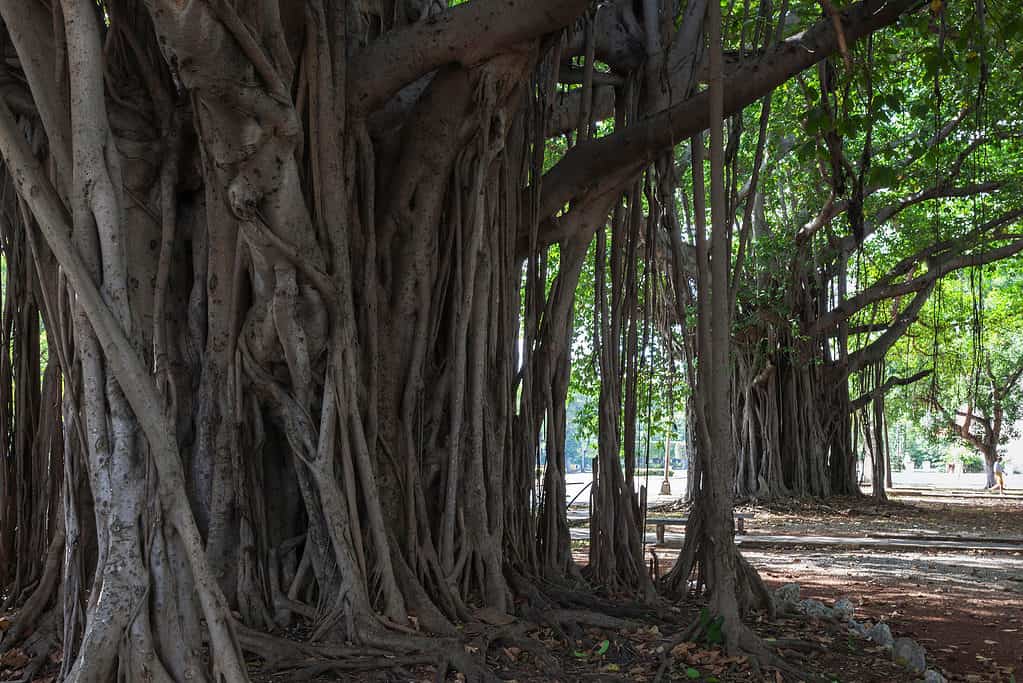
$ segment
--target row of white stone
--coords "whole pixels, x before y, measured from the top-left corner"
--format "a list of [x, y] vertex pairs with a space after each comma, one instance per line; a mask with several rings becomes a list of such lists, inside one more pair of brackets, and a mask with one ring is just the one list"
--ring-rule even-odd
[[829, 620], [844, 624], [849, 631], [861, 638], [869, 640], [887, 649], [897, 664], [922, 677], [923, 683], [947, 683], [943, 675], [936, 670], [927, 668], [926, 659], [926, 650], [914, 640], [906, 637], [894, 638], [888, 625], [881, 621], [870, 626], [855, 619], [855, 607], [849, 598], [842, 598], [836, 601], [833, 607], [829, 607], [816, 600], [808, 599], [800, 600], [800, 584], [791, 583], [779, 587], [774, 593], [775, 608], [779, 613], [794, 612], [801, 613], [812, 619]]

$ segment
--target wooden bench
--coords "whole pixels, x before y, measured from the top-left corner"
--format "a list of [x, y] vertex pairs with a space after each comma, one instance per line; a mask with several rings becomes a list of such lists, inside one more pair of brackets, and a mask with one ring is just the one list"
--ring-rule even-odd
[[[653, 525], [656, 531], [658, 543], [664, 543], [664, 531], [666, 527], [684, 527], [689, 517], [647, 517], [647, 526], [649, 527]], [[756, 516], [756, 512], [737, 512], [732, 515], [736, 522], [736, 531], [740, 534], [746, 534], [746, 520], [751, 519]], [[574, 522], [589, 521], [589, 514], [585, 512], [568, 512], [569, 522]]]
[[[686, 526], [688, 518], [656, 518], [648, 517], [646, 520], [646, 526], [654, 525], [657, 542], [662, 545], [665, 541], [665, 531], [667, 526]], [[754, 518], [756, 513], [734, 513], [734, 517], [737, 535], [745, 535], [745, 520]]]

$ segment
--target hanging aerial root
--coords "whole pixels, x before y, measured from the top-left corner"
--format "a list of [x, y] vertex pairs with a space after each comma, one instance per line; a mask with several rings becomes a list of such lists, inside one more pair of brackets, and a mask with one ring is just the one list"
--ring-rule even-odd
[[[506, 570], [506, 578], [518, 595], [524, 597], [529, 608], [523, 615], [528, 619], [546, 624], [561, 632], [561, 625], [570, 621], [595, 626], [616, 623], [611, 628], [639, 628], [644, 624], [681, 624], [678, 615], [670, 610], [667, 604], [662, 600], [635, 604], [622, 604], [584, 590], [585, 586], [582, 582], [543, 582], [538, 584], [511, 570]], [[550, 617], [558, 614], [565, 616], [574, 615], [575, 619], [558, 620]]]
[[59, 595], [59, 582], [65, 542], [65, 536], [62, 530], [54, 536], [49, 548], [42, 577], [18, 613], [11, 626], [0, 639], [0, 654], [18, 645], [28, 637], [33, 630], [38, 630], [37, 625], [48, 620], [50, 616], [46, 611], [47, 606], [56, 602]]

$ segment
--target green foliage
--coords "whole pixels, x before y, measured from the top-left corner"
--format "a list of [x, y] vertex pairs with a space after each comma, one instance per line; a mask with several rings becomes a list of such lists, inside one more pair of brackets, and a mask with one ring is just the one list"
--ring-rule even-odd
[[[894, 393], [888, 405], [910, 421], [929, 423], [931, 438], [949, 445], [959, 443], [962, 439], [950, 431], [947, 417], [935, 408], [940, 405], [946, 411], [965, 411], [972, 406], [974, 414], [992, 418], [999, 410], [1002, 414], [999, 444], [1004, 444], [1017, 435], [1016, 424], [1023, 415], [1023, 380], [1001, 387], [1023, 363], [1023, 323], [1018, 314], [1023, 295], [1023, 272], [1018, 259], [1011, 259], [948, 277], [942, 283], [917, 323], [893, 351], [893, 367], [910, 368], [932, 367], [935, 372], [933, 380], [923, 386], [909, 387]], [[968, 471], [982, 469], [979, 455], [950, 450], [943, 461], [961, 461]], [[976, 433], [982, 435], [983, 428], [977, 424]]]
[[[766, 133], [766, 161], [758, 179], [762, 205], [757, 208], [733, 322], [737, 337], [748, 329], [759, 351], [778, 350], [793, 361], [820, 364], [839, 355], [833, 338], [820, 342], [810, 355], [806, 349], [816, 342], [806, 334], [807, 310], [801, 289], [819, 288], [826, 308], [836, 302], [837, 271], [845, 265], [849, 297], [889, 277], [896, 265], [942, 241], [968, 256], [1003, 246], [1021, 233], [1015, 220], [971, 245], [965, 239], [981, 224], [1023, 205], [1023, 146], [1018, 131], [1023, 129], [1023, 79], [1023, 18], [1012, 12], [990, 12], [983, 28], [976, 19], [974, 3], [944, 3], [941, 18], [926, 10], [907, 14], [896, 27], [849, 46], [849, 61], [835, 55], [822, 70], [810, 69], [774, 90]], [[1005, 376], [1023, 353], [1023, 331], [1014, 321], [1023, 299], [1023, 274], [1018, 257], [989, 265], [956, 271], [943, 279], [914, 323], [888, 352], [886, 377], [906, 376], [934, 367], [935, 377], [892, 391], [886, 404], [890, 426], [902, 429], [901, 454], [915, 466], [956, 461], [972, 463], [934, 406], [937, 402], [952, 412], [969, 404], [989, 416], [994, 410], [993, 396], [980, 382], [988, 366], [995, 377]], [[665, 337], [681, 342], [682, 326], [676, 321], [666, 330], [655, 330], [644, 350], [640, 382], [639, 432], [656, 444], [665, 436], [680, 441], [688, 386], [677, 343], [670, 354]], [[576, 292], [569, 420], [570, 458], [595, 452], [600, 378], [594, 352], [594, 254], [591, 246]], [[832, 147], [836, 138], [844, 160], [844, 187], [834, 203], [847, 204], [862, 172], [862, 211], [869, 235], [847, 263], [841, 263], [836, 246], [850, 234], [850, 221], [844, 213], [823, 224], [803, 246], [797, 248], [797, 235], [822, 212], [831, 194]], [[751, 106], [729, 120], [729, 187], [741, 188], [753, 174], [761, 107]], [[848, 352], [853, 353], [882, 338], [884, 327], [909, 305], [914, 291], [901, 296], [882, 298], [850, 318], [851, 328], [879, 327], [851, 335]], [[686, 143], [674, 151], [679, 180], [676, 207], [686, 241], [692, 242], [693, 182]], [[735, 11], [725, 17], [726, 48], [736, 50], [760, 20]], [[1002, 442], [1013, 436], [1013, 425], [1023, 414], [1023, 394], [1015, 387], [998, 400], [1004, 412]], [[817, 2], [793, 0], [783, 34], [791, 35], [822, 10]], [[920, 257], [888, 282], [894, 286], [927, 274], [937, 263]], [[567, 152], [570, 139], [561, 137], [547, 143], [545, 169]], [[949, 192], [983, 183], [997, 183], [997, 192]], [[741, 226], [747, 200], [741, 197], [733, 205], [736, 229]], [[923, 202], [913, 198], [936, 188], [946, 195]], [[850, 383], [850, 394], [858, 397], [864, 385], [855, 376]], [[766, 319], [777, 339], [760, 338]], [[602, 121], [596, 135], [608, 134], [615, 123]], [[961, 122], [939, 141], [936, 136], [954, 120]], [[689, 307], [686, 323], [692, 329], [696, 313]], [[651, 447], [651, 463], [663, 457]], [[642, 466], [645, 448], [637, 449]], [[973, 315], [975, 301], [983, 315]]]
[[724, 641], [724, 635], [723, 628], [724, 618], [720, 616], [713, 617], [705, 606], [700, 613], [700, 623], [702, 635], [702, 641], [708, 645], [721, 645]]
[[979, 473], [984, 471], [984, 463], [982, 457], [976, 453], [967, 453], [962, 456], [963, 472], [968, 473]]

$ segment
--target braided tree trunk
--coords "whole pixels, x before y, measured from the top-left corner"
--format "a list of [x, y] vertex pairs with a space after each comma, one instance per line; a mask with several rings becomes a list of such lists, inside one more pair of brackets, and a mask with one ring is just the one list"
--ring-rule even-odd
[[[564, 500], [565, 412], [576, 288], [589, 246], [614, 214], [612, 239], [597, 251], [611, 274], [600, 296], [601, 450], [593, 508], [593, 546], [612, 553], [593, 562], [592, 578], [608, 587], [649, 595], [633, 481], [639, 344], [638, 256], [662, 228], [679, 240], [671, 165], [671, 145], [707, 126], [706, 101], [690, 98], [704, 4], [694, 2], [678, 29], [672, 3], [645, 2], [642, 24], [632, 2], [602, 3], [584, 18], [587, 0], [442, 2], [173, 0], [0, 0], [4, 28], [0, 110], [3, 252], [9, 263], [0, 378], [16, 395], [2, 396], [4, 509], [0, 522], [0, 574], [24, 617], [0, 641], [44, 655], [60, 639], [66, 680], [246, 681], [243, 647], [278, 665], [312, 653], [374, 666], [380, 650], [423, 653], [473, 672], [454, 623], [511, 611], [513, 590], [543, 604], [537, 584], [574, 575]], [[763, 77], [737, 71], [727, 106], [733, 113], [838, 47], [831, 22], [821, 22], [765, 59]], [[863, 0], [843, 14], [849, 41], [895, 21], [913, 0]], [[729, 546], [731, 483], [708, 460], [708, 536]], [[287, 626], [296, 614], [313, 624], [313, 639], [354, 646], [283, 645], [256, 632]], [[545, 167], [548, 137], [569, 119], [573, 146], [554, 170]], [[587, 64], [579, 99], [554, 97], [577, 55]], [[723, 600], [733, 600], [736, 553], [711, 566]], [[598, 59], [616, 69], [612, 98], [598, 98], [593, 67]], [[600, 106], [612, 101], [614, 132], [594, 140]], [[714, 439], [728, 433], [726, 402], [717, 402]], [[45, 371], [37, 339], [41, 318], [50, 350]], [[540, 434], [546, 433], [548, 465], [538, 482]], [[729, 363], [727, 346], [716, 346], [711, 368]], [[664, 214], [641, 213], [654, 194]]]
[[[90, 0], [68, 0], [48, 10], [34, 3], [4, 3], [4, 20], [27, 76], [39, 119], [3, 112], [8, 215], [19, 218], [4, 233], [11, 282], [4, 317], [13, 354], [5, 376], [39, 376], [38, 320], [41, 301], [53, 359], [43, 383], [20, 381], [8, 419], [40, 422], [10, 426], [19, 458], [4, 458], [12, 527], [0, 531], [5, 568], [20, 603], [23, 589], [38, 584], [32, 611], [63, 611], [67, 679], [204, 679], [202, 615], [212, 649], [213, 678], [245, 679], [233, 609], [247, 626], [272, 630], [300, 612], [332, 639], [415, 648], [414, 627], [449, 636], [474, 608], [510, 609], [505, 562], [530, 575], [570, 571], [563, 471], [550, 470], [542, 523], [515, 493], [532, 488], [535, 445], [544, 418], [553, 444], [563, 444], [572, 297], [588, 239], [582, 243], [538, 335], [540, 351], [523, 359], [529, 381], [516, 396], [521, 276], [518, 229], [533, 220], [514, 199], [542, 169], [544, 120], [530, 84], [553, 67], [539, 39], [581, 14], [585, 2], [562, 2], [510, 19], [488, 34], [486, 6], [452, 13], [460, 29], [443, 42], [462, 51], [456, 60], [428, 40], [430, 3], [381, 18], [357, 3], [301, 3], [282, 14], [276, 3], [106, 2], [104, 17]], [[419, 96], [379, 107], [423, 60], [440, 68], [412, 86]], [[59, 437], [62, 399], [70, 434], [67, 466]], [[59, 490], [66, 469], [65, 495], [19, 489], [18, 480]], [[47, 239], [33, 255], [25, 239], [38, 225]], [[53, 478], [21, 472], [25, 467], [46, 468]], [[53, 253], [68, 281], [57, 283]]]

